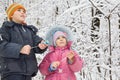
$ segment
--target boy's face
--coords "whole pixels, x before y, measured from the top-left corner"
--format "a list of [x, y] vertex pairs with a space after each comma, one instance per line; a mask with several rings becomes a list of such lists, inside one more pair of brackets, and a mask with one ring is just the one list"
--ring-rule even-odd
[[56, 46], [62, 47], [66, 46], [67, 42], [66, 38], [63, 36], [61, 36], [57, 38], [56, 41]]
[[23, 23], [25, 20], [26, 16], [26, 12], [22, 9], [17, 9], [11, 17], [13, 19], [11, 20], [17, 23]]

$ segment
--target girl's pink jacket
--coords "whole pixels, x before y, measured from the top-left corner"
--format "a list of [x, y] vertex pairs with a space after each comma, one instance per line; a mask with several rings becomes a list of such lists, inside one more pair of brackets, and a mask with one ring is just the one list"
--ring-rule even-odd
[[[75, 56], [74, 62], [71, 64], [69, 64], [67, 59], [66, 56], [69, 52], [70, 50], [71, 52], [70, 48], [71, 44], [70, 42], [66, 47], [62, 48], [58, 47], [55, 48], [51, 46], [50, 48], [50, 52], [46, 55], [40, 64], [39, 67], [40, 72], [44, 75], [45, 75], [45, 80], [76, 80], [76, 78], [74, 72], [80, 71], [82, 68], [83, 61], [76, 52], [74, 52]], [[57, 69], [57, 70], [51, 72], [50, 70], [49, 72], [49, 68], [50, 64], [54, 61], [60, 61], [60, 64], [58, 68]]]

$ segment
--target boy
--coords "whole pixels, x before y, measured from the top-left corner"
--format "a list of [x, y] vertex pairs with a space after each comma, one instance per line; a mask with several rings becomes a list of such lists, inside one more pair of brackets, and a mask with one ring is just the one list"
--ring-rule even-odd
[[[4, 22], [0, 30], [0, 64], [0, 70], [2, 79], [0, 80], [31, 80], [31, 77], [35, 76], [38, 70], [37, 65], [37, 61], [35, 55], [35, 53], [42, 53], [46, 50], [47, 46], [46, 44], [41, 43], [41, 42], [43, 39], [36, 35], [37, 29], [33, 26], [25, 24], [26, 13], [26, 9], [22, 5], [17, 3], [13, 3], [13, 4], [9, 6], [6, 12], [7, 12], [7, 14], [9, 21]], [[38, 47], [35, 47], [36, 46]]]

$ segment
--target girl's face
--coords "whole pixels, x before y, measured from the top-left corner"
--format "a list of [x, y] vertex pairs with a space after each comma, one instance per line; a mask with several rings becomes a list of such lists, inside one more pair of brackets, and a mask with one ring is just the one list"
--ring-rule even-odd
[[26, 12], [22, 9], [17, 9], [11, 17], [13, 19], [11, 20], [17, 23], [23, 23], [25, 20], [26, 16]]
[[67, 41], [65, 37], [63, 36], [59, 36], [56, 40], [56, 46], [61, 47], [63, 47], [67, 45]]

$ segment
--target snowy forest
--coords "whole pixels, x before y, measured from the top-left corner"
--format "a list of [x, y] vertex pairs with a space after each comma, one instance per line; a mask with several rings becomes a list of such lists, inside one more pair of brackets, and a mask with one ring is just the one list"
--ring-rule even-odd
[[[0, 26], [2, 26], [2, 23], [7, 20], [6, 12], [5, 12], [8, 6], [12, 3], [16, 2], [21, 4], [24, 5], [27, 10], [27, 16], [26, 20], [27, 24], [30, 24], [35, 26], [39, 29], [38, 34], [40, 36], [44, 38], [48, 29], [51, 27], [55, 25], [64, 25], [68, 27], [72, 30], [74, 37], [74, 42], [72, 46], [72, 48], [76, 50], [84, 61], [84, 63], [83, 67], [81, 71], [75, 73], [77, 78], [77, 80], [120, 80], [120, 29], [120, 0], [0, 0]], [[44, 80], [44, 76], [39, 73], [41, 72], [38, 72], [37, 76], [32, 79], [35, 80]], [[46, 54], [46, 51], [45, 53], [41, 55], [37, 54], [38, 65]]]

